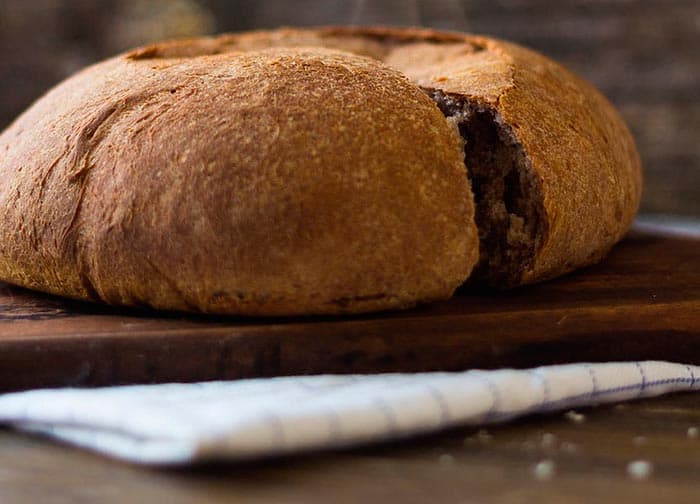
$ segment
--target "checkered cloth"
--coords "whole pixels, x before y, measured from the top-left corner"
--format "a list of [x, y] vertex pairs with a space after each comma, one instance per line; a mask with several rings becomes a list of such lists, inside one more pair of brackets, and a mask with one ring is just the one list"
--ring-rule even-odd
[[348, 446], [408, 437], [461, 425], [485, 425], [529, 414], [548, 412], [700, 388], [700, 367], [672, 363], [647, 361], [639, 362], [558, 365], [525, 370], [472, 371], [451, 373], [304, 376], [201, 383], [111, 387], [96, 389], [52, 389], [0, 395], [0, 422], [21, 430], [39, 433], [121, 459], [144, 464], [178, 465], [211, 460], [240, 460]]

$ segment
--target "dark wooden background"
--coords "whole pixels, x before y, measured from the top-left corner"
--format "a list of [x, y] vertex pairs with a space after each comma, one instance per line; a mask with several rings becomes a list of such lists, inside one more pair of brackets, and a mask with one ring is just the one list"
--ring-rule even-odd
[[600, 87], [621, 110], [636, 137], [644, 163], [646, 178], [643, 211], [700, 216], [700, 0], [296, 0], [0, 0], [0, 128], [6, 125], [47, 88], [84, 65], [114, 53], [154, 39], [283, 25], [370, 24], [421, 25], [489, 34], [526, 44], [558, 59]]

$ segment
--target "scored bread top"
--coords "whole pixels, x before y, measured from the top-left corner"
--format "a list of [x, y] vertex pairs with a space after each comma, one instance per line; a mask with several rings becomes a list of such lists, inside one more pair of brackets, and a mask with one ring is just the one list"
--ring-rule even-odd
[[522, 146], [540, 187], [543, 217], [541, 233], [532, 263], [523, 269], [519, 283], [530, 283], [547, 279], [600, 260], [630, 227], [639, 205], [642, 185], [641, 164], [632, 136], [613, 106], [590, 84], [546, 57], [517, 45], [486, 37], [421, 29], [385, 28], [325, 28], [314, 30], [287, 29], [222, 35], [214, 38], [175, 42], [146, 47], [134, 53], [132, 57], [165, 57], [190, 52], [199, 54], [232, 51], [246, 51], [279, 46], [317, 46], [337, 48], [378, 59], [399, 70], [425, 90], [437, 89], [448, 95], [464, 97], [494, 109]]
[[472, 197], [463, 163], [462, 140], [431, 100], [404, 76], [376, 60], [324, 48], [273, 49], [223, 54], [182, 54], [167, 58], [132, 53], [92, 66], [57, 86], [25, 112], [0, 137], [0, 278], [32, 288], [78, 298], [175, 310], [251, 315], [357, 312], [411, 306], [418, 302], [447, 298], [467, 277], [478, 256]]

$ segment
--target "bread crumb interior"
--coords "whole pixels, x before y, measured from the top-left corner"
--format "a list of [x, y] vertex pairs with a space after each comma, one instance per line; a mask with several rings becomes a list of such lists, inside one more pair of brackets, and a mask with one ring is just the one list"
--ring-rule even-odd
[[541, 243], [544, 234], [542, 200], [538, 183], [522, 146], [509, 126], [504, 122], [493, 108], [462, 97], [453, 97], [438, 90], [426, 90], [446, 117], [455, 123], [465, 143], [465, 164], [475, 198], [477, 223], [480, 241], [480, 257], [471, 279], [502, 288], [517, 285], [524, 271], [531, 267], [535, 253]]

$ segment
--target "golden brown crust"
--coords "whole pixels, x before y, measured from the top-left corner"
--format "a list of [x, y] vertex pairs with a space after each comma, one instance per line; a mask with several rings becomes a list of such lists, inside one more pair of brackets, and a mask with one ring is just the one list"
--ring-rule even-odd
[[[627, 229], [638, 207], [641, 185], [639, 159], [627, 128], [609, 103], [588, 84], [545, 57], [520, 47], [488, 38], [415, 29], [326, 28], [318, 30], [276, 30], [164, 43], [142, 48], [87, 69], [50, 91], [0, 136], [0, 177], [7, 181], [0, 190], [0, 278], [40, 290], [120, 304], [146, 304], [158, 308], [238, 314], [344, 313], [403, 307], [448, 296], [470, 272], [478, 253], [473, 207], [457, 133], [418, 86], [466, 99], [493, 109], [516, 136], [540, 185], [543, 226], [534, 261], [522, 271], [521, 284], [549, 278], [601, 258]], [[408, 77], [366, 58], [321, 48], [338, 49], [382, 60]]]
[[548, 279], [601, 259], [629, 228], [639, 206], [642, 184], [641, 165], [631, 133], [612, 105], [591, 85], [546, 57], [517, 45], [485, 37], [421, 29], [379, 28], [338, 28], [314, 30], [281, 30], [221, 36], [210, 41], [222, 50], [243, 50], [274, 45], [294, 46], [315, 44], [339, 48], [373, 56], [399, 70], [421, 87], [476, 101], [494, 109], [509, 127], [522, 145], [540, 185], [543, 214], [543, 234], [533, 262], [523, 273], [519, 283], [529, 283]]
[[244, 315], [355, 312], [411, 306], [418, 302], [447, 298], [467, 276], [476, 259], [473, 207], [463, 163], [461, 139], [429, 98], [400, 74], [375, 61], [345, 53], [317, 48], [288, 51], [283, 49], [160, 60], [142, 56], [119, 57], [87, 69], [55, 88], [25, 113], [0, 138], [0, 150], [6, 154], [0, 173], [5, 183], [0, 190], [0, 278], [29, 287], [79, 298], [101, 299], [113, 304], [145, 304], [158, 308]]
[[591, 85], [539, 54], [510, 44], [499, 42], [498, 46], [512, 57], [515, 70], [513, 84], [500, 98], [498, 107], [507, 123], [517, 126], [517, 134], [540, 181], [548, 231], [531, 269], [525, 273], [524, 281], [539, 281], [600, 260], [625, 233], [634, 219], [641, 197], [641, 165], [633, 139], [625, 124], [610, 103]]

